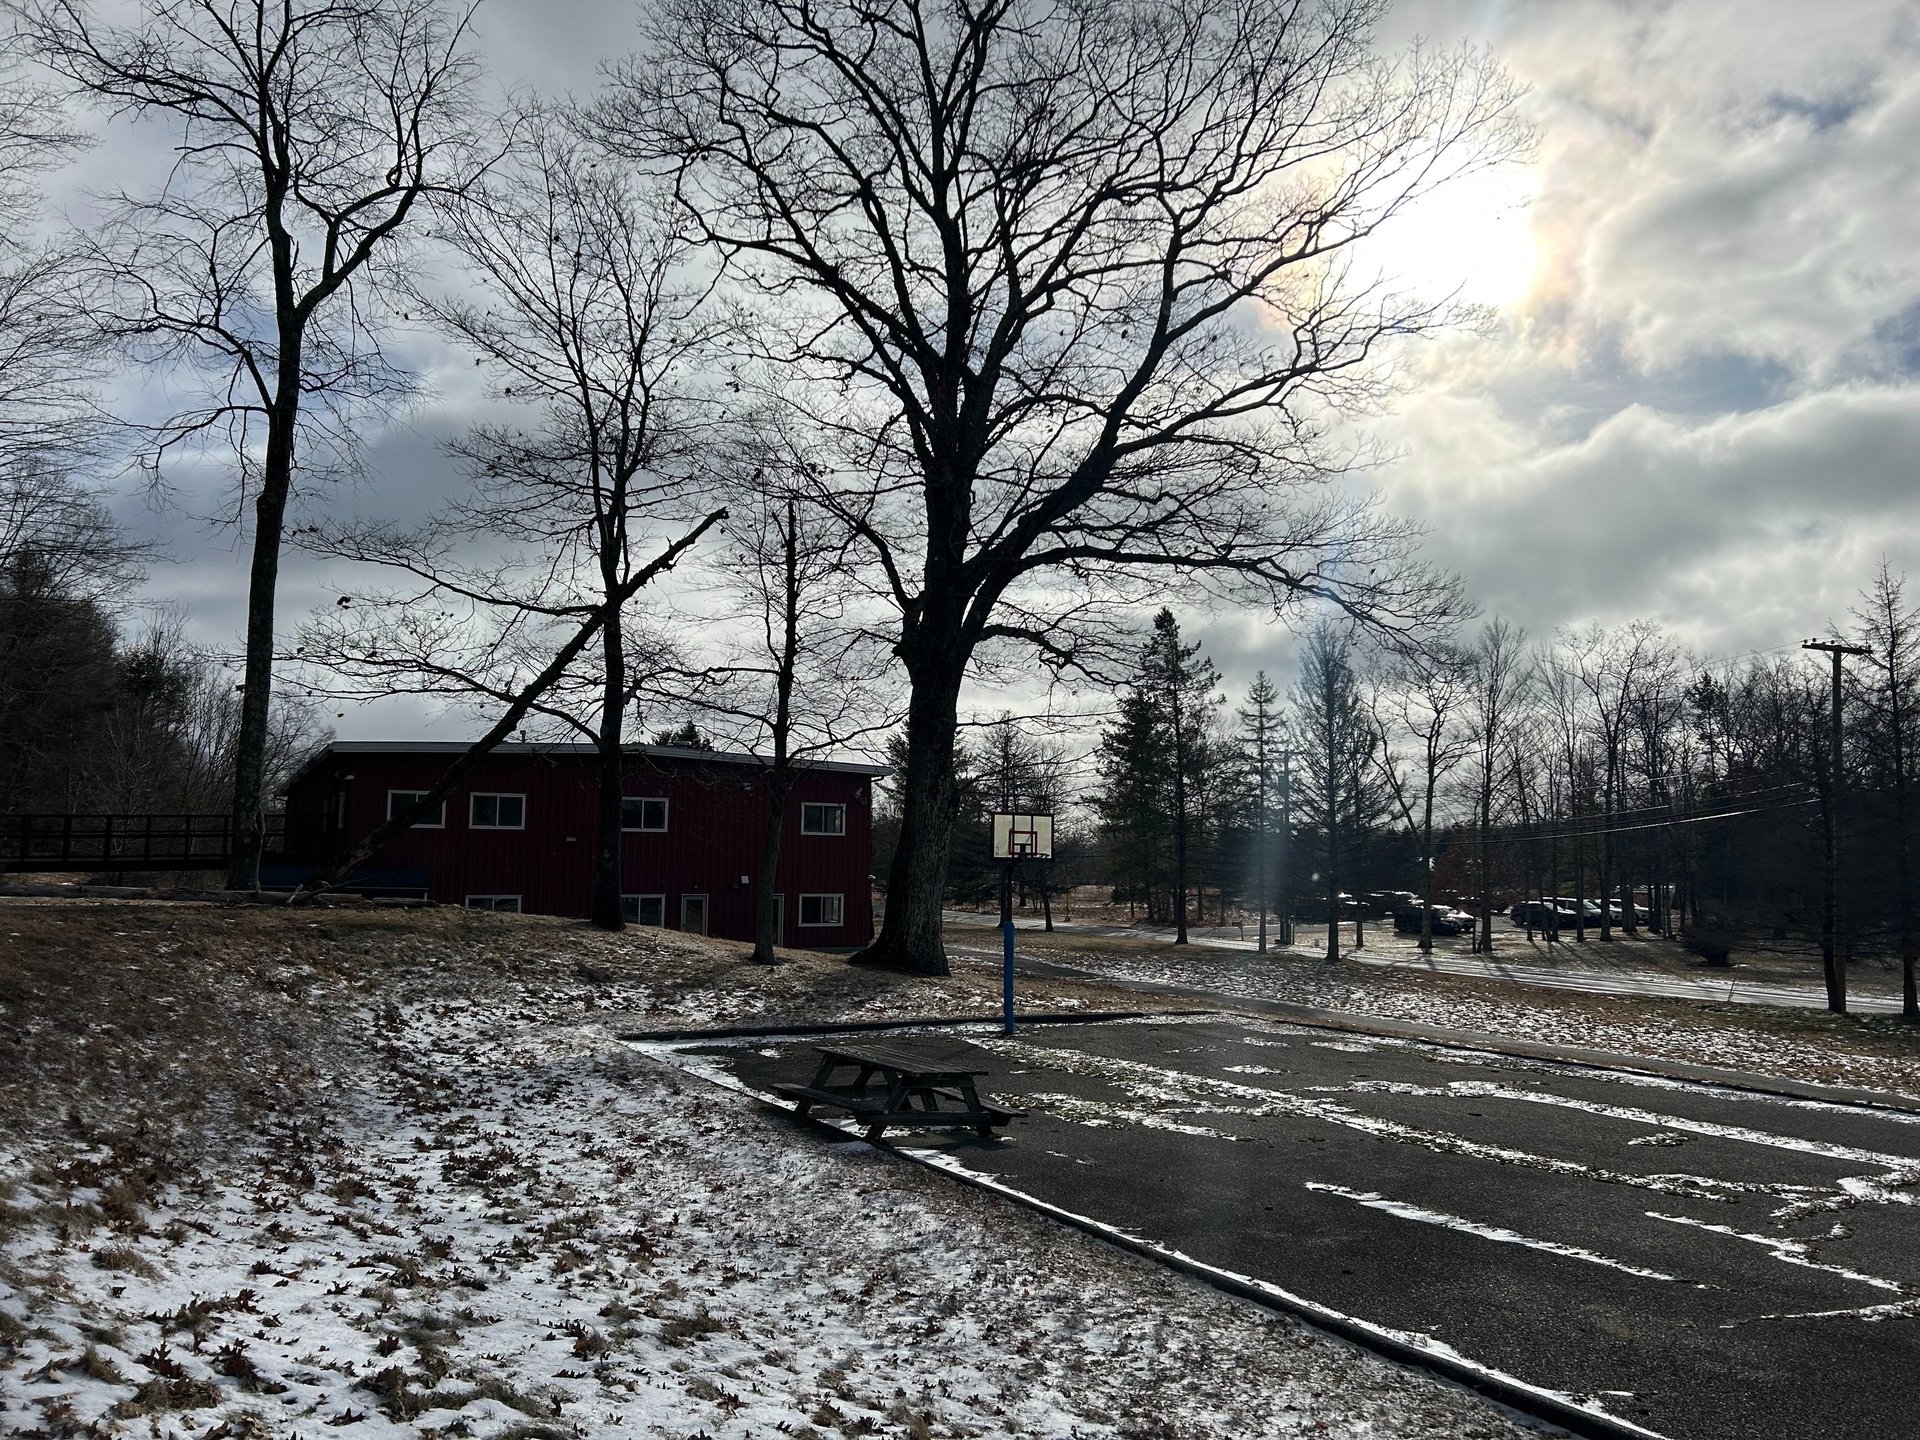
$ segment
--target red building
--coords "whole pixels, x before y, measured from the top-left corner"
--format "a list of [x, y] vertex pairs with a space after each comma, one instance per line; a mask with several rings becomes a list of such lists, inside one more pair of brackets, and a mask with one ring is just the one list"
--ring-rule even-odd
[[[589, 913], [596, 824], [597, 760], [590, 744], [509, 744], [478, 761], [447, 800], [434, 824], [416, 826], [383, 850], [356, 879], [357, 888], [477, 907], [584, 917]], [[760, 760], [752, 756], [656, 746], [631, 746], [628, 751], [622, 838], [623, 900], [629, 920], [750, 941], [754, 926], [754, 885], [768, 811]], [[786, 806], [778, 881], [778, 944], [796, 947], [853, 947], [871, 939], [871, 785], [886, 767], [839, 762], [806, 764]], [[371, 832], [397, 801], [427, 790], [465, 745], [435, 742], [333, 742], [305, 764], [286, 786], [287, 835], [298, 838], [271, 877], [289, 885], [342, 840]]]

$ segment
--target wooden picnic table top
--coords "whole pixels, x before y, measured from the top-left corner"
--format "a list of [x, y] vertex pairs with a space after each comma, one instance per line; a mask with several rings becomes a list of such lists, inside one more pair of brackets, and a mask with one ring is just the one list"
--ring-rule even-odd
[[990, 1071], [936, 1063], [910, 1053], [873, 1046], [853, 1045], [820, 1045], [815, 1047], [818, 1053], [830, 1060], [864, 1066], [902, 1075], [922, 1078], [937, 1077], [974, 1077], [987, 1075]]

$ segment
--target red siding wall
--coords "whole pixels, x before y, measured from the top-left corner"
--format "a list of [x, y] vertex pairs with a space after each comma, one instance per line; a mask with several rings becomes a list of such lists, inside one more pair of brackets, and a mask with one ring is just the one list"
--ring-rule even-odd
[[[375, 866], [424, 871], [432, 900], [457, 904], [474, 895], [520, 895], [525, 912], [585, 917], [588, 912], [593, 861], [594, 775], [592, 756], [565, 752], [496, 754], [478, 763], [447, 801], [446, 829], [413, 829], [378, 855]], [[665, 833], [627, 831], [623, 836], [623, 894], [664, 894], [667, 925], [678, 928], [684, 895], [707, 895], [710, 934], [739, 939], [753, 938], [753, 890], [767, 811], [758, 766], [638, 755], [631, 757], [624, 789], [628, 796], [664, 796], [670, 803]], [[835, 947], [863, 944], [871, 937], [871, 778], [814, 770], [795, 785], [784, 818], [779, 890], [785, 897], [783, 945]], [[299, 779], [288, 795], [289, 815], [337, 815], [342, 794], [349, 833], [365, 834], [385, 818], [388, 790], [425, 790], [440, 776], [449, 754], [334, 752]], [[524, 793], [525, 829], [516, 831], [474, 829], [468, 822], [474, 793]], [[801, 834], [802, 805], [810, 801], [846, 805], [846, 833], [837, 837]], [[832, 928], [799, 925], [802, 894], [842, 895], [844, 923]]]

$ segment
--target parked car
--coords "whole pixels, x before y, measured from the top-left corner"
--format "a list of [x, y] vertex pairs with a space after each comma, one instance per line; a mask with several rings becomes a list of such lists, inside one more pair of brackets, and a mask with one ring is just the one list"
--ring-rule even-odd
[[[1467, 912], [1437, 905], [1430, 908], [1430, 933], [1437, 935], [1457, 935], [1470, 932], [1476, 920]], [[1415, 905], [1398, 909], [1394, 914], [1395, 927], [1397, 932], [1419, 934], [1422, 929], [1422, 914], [1425, 907]]]
[[[1309, 923], [1325, 923], [1329, 917], [1329, 906], [1325, 894], [1298, 896], [1292, 902], [1291, 913], [1295, 919]], [[1338, 896], [1339, 918], [1344, 921], [1366, 914], [1358, 900], [1348, 892], [1340, 892]]]
[[1572, 929], [1576, 924], [1576, 916], [1572, 910], [1562, 908], [1543, 900], [1517, 902], [1509, 912], [1512, 923], [1518, 927], [1538, 929]]
[[1414, 892], [1402, 890], [1369, 892], [1363, 898], [1369, 915], [1393, 916], [1402, 909], [1419, 905], [1420, 897]]
[[1546, 897], [1549, 903], [1575, 916], [1584, 915], [1587, 926], [1599, 926], [1603, 913], [1597, 901], [1563, 897]]
[[[1608, 902], [1607, 911], [1614, 925], [1624, 925], [1624, 910], [1621, 902], [1614, 900]], [[1646, 907], [1636, 904], [1633, 909], [1636, 922], [1640, 927], [1650, 927], [1652, 918], [1650, 910]]]

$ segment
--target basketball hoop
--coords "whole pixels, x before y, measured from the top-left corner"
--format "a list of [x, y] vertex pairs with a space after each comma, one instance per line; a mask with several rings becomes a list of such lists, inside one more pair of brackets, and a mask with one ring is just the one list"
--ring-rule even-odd
[[1052, 861], [1053, 855], [1053, 817], [1050, 813], [994, 812], [991, 816], [992, 856], [995, 861], [1004, 862], [1000, 879], [1000, 903], [1003, 938], [1003, 1030], [1011, 1035], [1015, 1027], [1015, 928], [1012, 909], [1014, 871], [1018, 862], [1024, 860]]
[[992, 816], [992, 858], [1001, 861], [1034, 860], [1051, 860], [1053, 856], [1053, 816], [1048, 814], [1009, 812], [995, 812]]

